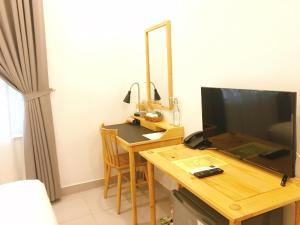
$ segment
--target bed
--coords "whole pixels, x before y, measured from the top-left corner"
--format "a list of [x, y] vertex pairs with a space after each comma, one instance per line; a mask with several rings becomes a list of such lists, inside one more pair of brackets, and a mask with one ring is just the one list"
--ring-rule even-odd
[[18, 181], [1, 185], [0, 186], [0, 224], [7, 225], [58, 225], [51, 205], [44, 186], [40, 181], [36, 180], [25, 180], [23, 181]]

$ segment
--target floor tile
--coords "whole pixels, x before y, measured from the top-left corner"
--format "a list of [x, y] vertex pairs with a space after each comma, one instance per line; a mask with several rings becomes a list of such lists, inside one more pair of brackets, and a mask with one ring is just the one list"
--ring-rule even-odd
[[[81, 198], [84, 200], [91, 212], [95, 214], [103, 211], [104, 210], [112, 210], [116, 211], [116, 194], [115, 188], [111, 188], [108, 193], [108, 197], [104, 200], [103, 193], [103, 188], [98, 188], [96, 189], [92, 189], [89, 191], [85, 192], [81, 194]], [[129, 210], [131, 207], [131, 205], [129, 201], [127, 201], [122, 192], [121, 199], [121, 211], [125, 210]]]
[[60, 223], [60, 225], [96, 225], [96, 224], [95, 220], [93, 216], [89, 215], [90, 216], [86, 216], [73, 220], [63, 223]]
[[[115, 224], [118, 225], [131, 225], [131, 196], [129, 187], [122, 190], [121, 211], [120, 216], [116, 212], [116, 186], [112, 184], [109, 190], [107, 199], [103, 199], [103, 194], [104, 188], [102, 187], [92, 189], [63, 197], [62, 200], [55, 203], [53, 205], [54, 210], [60, 225], [111, 225]], [[137, 188], [137, 200], [138, 222], [142, 225], [149, 225], [150, 219], [149, 199], [148, 195], [149, 195], [147, 187]], [[171, 211], [170, 192], [161, 186], [156, 184], [156, 213], [157, 221], [162, 217], [169, 216]]]
[[79, 193], [75, 193], [67, 195], [61, 196], [63, 197], [59, 200], [62, 201], [66, 201], [70, 200], [79, 199], [81, 198], [81, 192], [77, 192]]
[[59, 201], [53, 204], [53, 208], [57, 219], [59, 223], [67, 222], [81, 217], [90, 215], [90, 211], [87, 206], [83, 199], [77, 198], [79, 199], [63, 200]]
[[111, 210], [107, 210], [105, 211], [99, 212], [93, 215], [96, 221], [96, 224], [99, 225], [108, 225], [112, 224], [121, 225], [131, 225], [131, 218], [129, 214], [127, 213], [122, 213], [119, 215], [117, 215], [117, 213]]
[[[170, 215], [171, 209], [171, 205], [169, 197], [155, 202], [157, 203], [156, 204], [156, 219], [158, 220], [163, 217], [168, 216]], [[149, 202], [142, 205], [139, 205], [139, 203], [137, 209], [138, 219], [138, 223], [141, 224], [150, 224], [150, 213]], [[124, 211], [119, 215], [122, 219], [122, 223], [120, 224], [131, 224], [131, 207], [130, 210], [124, 212]]]

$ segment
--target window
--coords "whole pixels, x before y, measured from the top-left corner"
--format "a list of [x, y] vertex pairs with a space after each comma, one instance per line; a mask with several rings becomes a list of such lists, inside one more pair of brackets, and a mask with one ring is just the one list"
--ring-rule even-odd
[[0, 79], [0, 141], [8, 141], [13, 138], [18, 137], [23, 137], [24, 117], [24, 99], [21, 93], [20, 93], [13, 88], [9, 86], [6, 82]]

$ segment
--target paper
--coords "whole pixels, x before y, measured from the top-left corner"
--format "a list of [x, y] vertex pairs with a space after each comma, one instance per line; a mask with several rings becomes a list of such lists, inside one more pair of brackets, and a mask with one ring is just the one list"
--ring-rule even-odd
[[154, 132], [156, 133], [143, 134], [143, 136], [151, 140], [155, 140], [161, 138], [164, 133], [165, 132]]
[[209, 155], [201, 155], [203, 156], [198, 156], [180, 160], [173, 161], [174, 164], [187, 172], [191, 173], [193, 170], [194, 172], [196, 168], [197, 169], [205, 166], [209, 166], [208, 167], [212, 165], [218, 167], [222, 166], [227, 164], [227, 163], [221, 160], [216, 158]]

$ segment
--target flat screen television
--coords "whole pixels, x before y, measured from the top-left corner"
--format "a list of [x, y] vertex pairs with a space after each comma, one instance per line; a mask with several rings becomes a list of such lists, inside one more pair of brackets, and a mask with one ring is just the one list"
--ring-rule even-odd
[[289, 177], [295, 177], [296, 141], [296, 92], [271, 91], [219, 88], [201, 87], [202, 103], [202, 112], [203, 134], [212, 144], [216, 148], [230, 155], [268, 169], [272, 170]]

